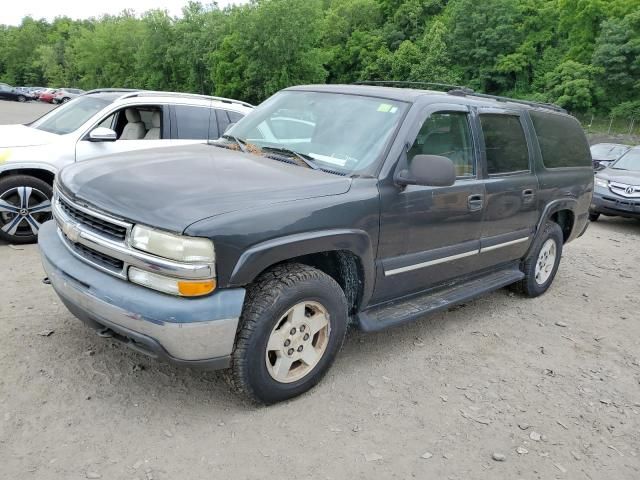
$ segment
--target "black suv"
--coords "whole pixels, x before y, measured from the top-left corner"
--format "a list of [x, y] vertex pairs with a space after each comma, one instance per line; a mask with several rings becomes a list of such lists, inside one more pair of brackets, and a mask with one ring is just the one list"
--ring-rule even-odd
[[546, 292], [555, 277], [564, 244], [580, 236], [586, 229], [594, 179], [588, 143], [578, 122], [557, 107], [476, 94], [466, 88], [443, 92], [375, 86], [293, 86], [276, 94], [232, 127], [221, 139], [205, 144], [128, 153], [66, 167], [57, 177], [53, 207], [55, 220], [42, 226], [39, 240], [44, 266], [53, 287], [71, 312], [102, 335], [121, 340], [136, 350], [181, 365], [229, 369], [233, 387], [259, 402], [274, 403], [311, 389], [328, 370], [341, 347], [349, 322], [365, 331], [376, 331], [405, 323], [510, 284], [530, 298]]

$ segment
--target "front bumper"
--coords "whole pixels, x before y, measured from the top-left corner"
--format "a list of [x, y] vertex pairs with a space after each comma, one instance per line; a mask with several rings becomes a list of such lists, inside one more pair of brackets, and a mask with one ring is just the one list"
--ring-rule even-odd
[[54, 289], [71, 313], [103, 336], [110, 336], [145, 354], [180, 365], [216, 369], [228, 367], [245, 293], [244, 288], [224, 289], [206, 297], [194, 298], [175, 297], [142, 287], [97, 270], [74, 256], [62, 242], [55, 222], [51, 221], [44, 224], [39, 232], [38, 239], [43, 265]]
[[604, 215], [625, 217], [632, 218], [640, 218], [640, 198], [624, 198], [614, 194], [605, 189], [598, 188], [594, 192], [590, 209], [590, 213], [599, 213]]

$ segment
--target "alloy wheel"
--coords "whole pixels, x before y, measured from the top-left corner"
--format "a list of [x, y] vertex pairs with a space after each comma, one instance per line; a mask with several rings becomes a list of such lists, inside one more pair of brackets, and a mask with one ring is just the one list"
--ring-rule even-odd
[[10, 189], [0, 194], [0, 230], [8, 235], [19, 237], [29, 237], [37, 235], [42, 223], [51, 218], [51, 202], [45, 193], [35, 188], [26, 186], [19, 186]]
[[273, 379], [282, 383], [290, 383], [301, 379], [311, 372], [321, 360], [326, 349], [331, 331], [328, 311], [320, 303], [312, 301], [303, 301], [295, 305], [286, 312], [275, 325], [268, 340], [265, 358], [267, 369]]
[[548, 238], [544, 243], [539, 253], [535, 268], [535, 280], [538, 285], [543, 285], [549, 278], [555, 265], [557, 253], [556, 243], [554, 239]]

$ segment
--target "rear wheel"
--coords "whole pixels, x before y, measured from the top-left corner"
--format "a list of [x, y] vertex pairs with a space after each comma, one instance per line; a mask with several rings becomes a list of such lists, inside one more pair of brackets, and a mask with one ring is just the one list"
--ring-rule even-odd
[[62, 99], [61, 102], [61, 103], [65, 103], [69, 101], [71, 99], [66, 97]]
[[523, 270], [525, 278], [514, 285], [515, 289], [527, 296], [531, 297], [535, 297], [545, 293], [553, 282], [559, 266], [564, 241], [561, 227], [557, 223], [549, 221], [545, 225], [543, 230], [537, 239], [529, 255], [524, 261]]
[[600, 213], [589, 213], [589, 219], [591, 222], [595, 222], [599, 219], [600, 215]]
[[22, 95], [20, 95], [17, 97], [17, 101], [22, 103], [26, 101], [26, 97]]
[[233, 387], [239, 392], [260, 403], [271, 404], [291, 398], [304, 393], [318, 383], [332, 364], [343, 343], [347, 326], [347, 303], [341, 287], [330, 277], [317, 269], [301, 264], [290, 264], [277, 267], [265, 273], [248, 290], [237, 336], [230, 374]]
[[51, 206], [52, 190], [51, 186], [42, 180], [34, 177], [22, 175], [8, 176], [0, 179], [0, 238], [15, 244], [31, 243], [36, 241], [40, 225], [51, 218]]

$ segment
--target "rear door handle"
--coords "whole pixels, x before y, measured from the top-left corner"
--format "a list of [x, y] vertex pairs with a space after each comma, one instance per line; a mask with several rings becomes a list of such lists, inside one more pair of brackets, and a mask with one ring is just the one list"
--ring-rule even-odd
[[468, 207], [469, 211], [478, 211], [482, 209], [483, 207], [483, 195], [479, 194], [473, 194], [475, 195], [470, 195], [468, 198]]
[[526, 189], [522, 191], [522, 197], [525, 203], [532, 202], [535, 196], [535, 193], [533, 189]]

